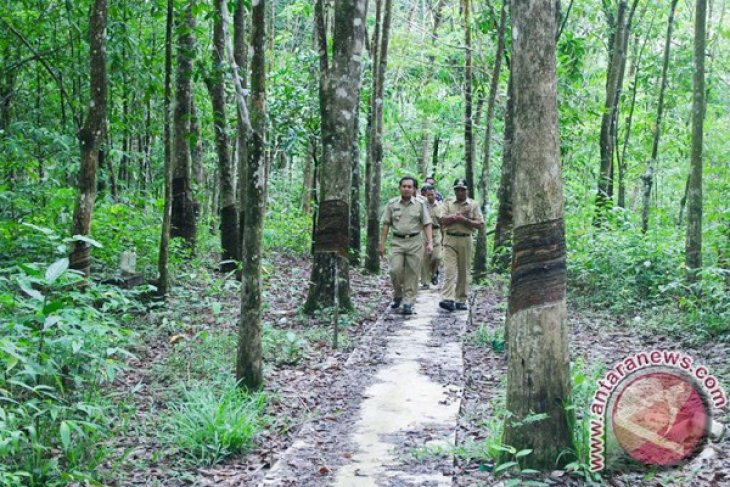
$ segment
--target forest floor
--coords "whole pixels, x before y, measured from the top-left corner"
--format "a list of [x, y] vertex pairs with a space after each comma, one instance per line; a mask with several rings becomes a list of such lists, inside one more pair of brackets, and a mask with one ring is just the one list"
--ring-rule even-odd
[[[362, 412], [385, 368], [397, 363], [397, 355], [408, 352], [409, 344], [403, 337], [414, 324], [388, 310], [390, 288], [385, 271], [379, 278], [352, 272], [352, 293], [357, 312], [344, 320], [338, 349], [333, 349], [329, 316], [304, 317], [298, 309], [306, 296], [309, 260], [278, 255], [266, 264], [265, 322], [284, 337], [267, 350], [265, 378], [269, 422], [249, 454], [233, 456], [214, 466], [199, 466], [164, 439], [171, 426], [164, 420], [181, 396], [181, 384], [231, 374], [239, 313], [238, 285], [235, 281], [202, 275], [187, 275], [163, 310], [151, 311], [139, 327], [143, 336], [127, 373], [114, 384], [115, 398], [127, 413], [105, 446], [109, 453], [102, 468], [105, 485], [217, 485], [226, 486], [261, 485], [338, 486], [348, 468], [358, 478], [354, 463], [362, 460], [356, 434]], [[582, 477], [559, 470], [537, 477], [513, 471], [495, 473], [494, 462], [484, 453], [503, 420], [506, 362], [502, 339], [505, 308], [504, 278], [496, 276], [485, 286], [476, 286], [469, 313], [440, 313], [425, 309], [439, 300], [436, 290], [421, 294], [429, 299], [416, 305], [422, 322], [426, 318], [425, 346], [434, 350], [462, 349], [454, 367], [439, 360], [421, 360], [420, 373], [442, 386], [445, 406], [459, 404], [452, 431], [443, 431], [429, 423], [385, 437], [391, 446], [386, 470], [412, 475], [376, 484], [393, 486], [424, 485], [513, 485], [520, 481], [541, 485], [584, 485]], [[592, 395], [589, 384], [608, 367], [633, 353], [654, 349], [680, 349], [701, 362], [726, 385], [730, 384], [729, 343], [709, 343], [694, 349], [662, 336], [641, 335], [639, 318], [624, 321], [597, 310], [577, 309], [569, 303], [570, 351], [585, 384], [581, 389]], [[699, 456], [687, 464], [668, 469], [633, 471], [604, 475], [603, 483], [614, 486], [655, 485], [718, 486], [730, 483], [730, 444], [727, 433], [718, 443], [711, 442]], [[434, 446], [434, 441], [448, 437], [456, 446]], [[719, 420], [726, 425], [730, 418], [726, 410]]]

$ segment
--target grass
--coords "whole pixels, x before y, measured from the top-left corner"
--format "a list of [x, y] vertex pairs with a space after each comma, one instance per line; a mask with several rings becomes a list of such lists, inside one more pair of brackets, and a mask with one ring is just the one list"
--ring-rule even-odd
[[241, 390], [232, 378], [224, 382], [222, 389], [214, 384], [202, 382], [184, 386], [181, 403], [176, 402], [169, 405], [169, 415], [163, 427], [163, 439], [165, 443], [177, 449], [197, 465], [212, 465], [220, 462], [230, 455], [244, 453], [252, 449], [256, 437], [268, 422], [264, 412], [266, 405], [266, 396], [263, 392], [250, 394]]
[[505, 346], [504, 333], [501, 329], [493, 330], [488, 327], [485, 323], [481, 323], [478, 328], [467, 337], [467, 343], [483, 347], [491, 347], [493, 351], [500, 353], [504, 352]]

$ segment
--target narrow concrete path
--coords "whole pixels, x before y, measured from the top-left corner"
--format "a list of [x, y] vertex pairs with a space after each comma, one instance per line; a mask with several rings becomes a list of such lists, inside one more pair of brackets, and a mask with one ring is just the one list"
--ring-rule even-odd
[[407, 454], [414, 448], [430, 445], [454, 445], [457, 420], [461, 405], [463, 374], [462, 340], [466, 324], [467, 312], [447, 313], [438, 309], [439, 294], [437, 290], [420, 291], [415, 307], [417, 314], [405, 317], [394, 314], [389, 310], [379, 319], [361, 345], [351, 353], [342, 370], [338, 386], [344, 399], [339, 412], [313, 412], [313, 419], [302, 427], [290, 447], [278, 458], [259, 485], [283, 487], [320, 487], [334, 485], [340, 487], [419, 487], [452, 485], [453, 459], [440, 457], [418, 462]]
[[[434, 323], [439, 317], [437, 291], [420, 291], [415, 308], [418, 314], [404, 319], [403, 324], [388, 340], [386, 363], [375, 375], [375, 383], [365, 390], [359, 414], [352, 437], [356, 449], [349, 464], [336, 471], [335, 485], [339, 487], [382, 486], [451, 486], [451, 477], [439, 471], [416, 473], [410, 468], [402, 468], [403, 459], [394, 453], [401, 447], [402, 433], [427, 432], [430, 439], [425, 445], [454, 445], [456, 423], [460, 405], [463, 362], [460, 340], [444, 342], [432, 334]], [[444, 384], [435, 381], [424, 372], [430, 365], [436, 365], [441, 369], [449, 369], [453, 378], [458, 377], [457, 383]], [[458, 319], [450, 324], [456, 328], [464, 326], [466, 313], [453, 314]]]

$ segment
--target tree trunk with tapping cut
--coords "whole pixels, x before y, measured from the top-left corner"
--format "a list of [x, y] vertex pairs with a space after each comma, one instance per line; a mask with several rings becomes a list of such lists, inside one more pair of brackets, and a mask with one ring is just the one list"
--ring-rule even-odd
[[[506, 407], [511, 413], [505, 424], [504, 443], [519, 450], [528, 449], [533, 451], [519, 462], [521, 466], [550, 470], [554, 469], [558, 458], [571, 448], [572, 436], [565, 406], [570, 399], [570, 364], [566, 310], [565, 236], [557, 106], [557, 84], [555, 46], [556, 18], [556, 3], [539, 0], [522, 0], [512, 5], [514, 128], [512, 155], [514, 166], [514, 221], [513, 256], [508, 315], [508, 365]], [[522, 421], [533, 414], [545, 414], [547, 419], [528, 422]]]
[[[319, 308], [332, 306], [336, 301], [334, 297], [335, 280], [338, 280], [339, 307], [349, 309], [353, 306], [350, 297], [348, 252], [351, 178], [352, 174], [353, 141], [355, 136], [355, 118], [358, 113], [358, 99], [367, 5], [367, 0], [343, 0], [335, 4], [332, 64], [327, 61], [326, 37], [320, 39], [320, 64], [324, 69], [324, 76], [319, 77], [324, 86], [320, 86], [320, 108], [322, 128], [322, 165], [320, 173], [320, 198], [314, 242], [314, 254], [308, 296], [304, 307], [305, 311], [310, 313]], [[322, 0], [318, 0], [316, 9], [322, 13]], [[323, 23], [323, 15], [318, 15], [318, 25]], [[324, 37], [326, 32], [318, 27], [319, 33]]]
[[215, 0], [216, 16], [214, 20], [213, 45], [213, 66], [211, 72], [206, 81], [212, 104], [215, 140], [215, 144], [218, 157], [218, 164], [220, 183], [220, 233], [222, 254], [220, 268], [221, 272], [228, 272], [236, 268], [235, 261], [238, 257], [238, 214], [234, 189], [234, 173], [229, 150], [226, 110], [226, 101], [224, 79], [226, 68], [225, 43], [222, 20], [222, 0]]
[[[78, 134], [81, 152], [81, 162], [78, 181], [79, 192], [76, 200], [73, 217], [73, 235], [89, 236], [93, 211], [96, 197], [97, 173], [99, 161], [99, 152], [105, 129], [107, 113], [106, 37], [108, 5], [106, 0], [95, 0], [89, 15], [89, 40], [90, 98], [86, 120]], [[90, 243], [79, 240], [74, 242], [69, 258], [71, 269], [80, 270], [85, 276], [90, 276]]]
[[193, 11], [195, 0], [190, 0], [186, 6], [184, 18], [179, 25], [175, 104], [173, 122], [174, 129], [173, 156], [172, 202], [171, 237], [182, 237], [189, 248], [194, 248], [196, 232], [196, 208], [191, 181], [191, 148], [192, 86], [193, 64], [195, 45], [194, 31], [195, 27], [195, 21]]

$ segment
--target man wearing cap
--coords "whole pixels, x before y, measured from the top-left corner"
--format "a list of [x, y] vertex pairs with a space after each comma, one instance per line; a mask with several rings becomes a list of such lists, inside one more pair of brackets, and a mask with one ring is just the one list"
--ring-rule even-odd
[[382, 226], [379, 249], [381, 256], [385, 254], [385, 242], [390, 228], [393, 227], [393, 237], [391, 243], [389, 262], [391, 279], [393, 284], [394, 296], [391, 308], [396, 309], [402, 305], [402, 314], [407, 315], [413, 314], [413, 305], [416, 299], [422, 255], [424, 250], [422, 234], [425, 233], [426, 243], [425, 248], [427, 255], [433, 251], [432, 221], [424, 201], [416, 198], [416, 191], [417, 183], [415, 179], [407, 176], [399, 181], [400, 196], [390, 200], [386, 206], [381, 222]]
[[445, 273], [445, 278], [442, 290], [442, 299], [439, 303], [440, 307], [448, 311], [461, 310], [467, 310], [468, 278], [471, 267], [472, 233], [474, 229], [482, 228], [484, 221], [478, 204], [473, 200], [467, 197], [467, 187], [465, 179], [457, 179], [453, 186], [455, 196], [446, 200], [443, 204], [439, 221], [444, 235], [443, 244], [443, 258]]
[[432, 231], [434, 243], [432, 254], [424, 254], [421, 267], [421, 289], [429, 289], [429, 283], [436, 285], [438, 277], [438, 268], [441, 261], [441, 257], [442, 251], [441, 247], [442, 239], [438, 218], [441, 214], [442, 205], [436, 199], [436, 192], [434, 187], [429, 184], [425, 184], [422, 188], [422, 196], [426, 199], [425, 203], [432, 220]]

